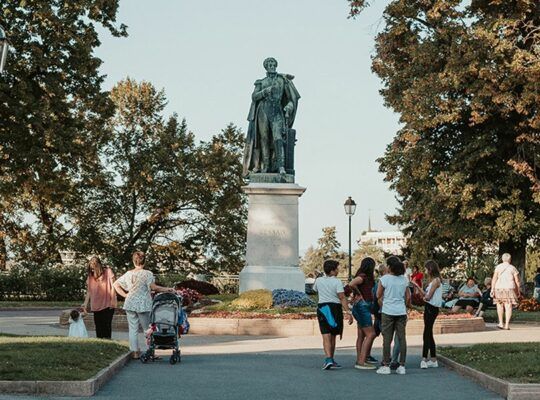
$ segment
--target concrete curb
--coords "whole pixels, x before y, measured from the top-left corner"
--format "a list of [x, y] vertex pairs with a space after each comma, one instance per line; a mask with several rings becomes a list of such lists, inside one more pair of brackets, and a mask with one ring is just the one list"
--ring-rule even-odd
[[458, 363], [446, 357], [437, 354], [437, 358], [442, 364], [464, 376], [469, 378], [486, 388], [502, 396], [508, 400], [528, 400], [540, 398], [540, 384], [519, 384], [511, 383], [506, 381], [489, 375], [467, 366]]
[[0, 307], [0, 312], [9, 312], [14, 311], [12, 312], [23, 311], [62, 311], [66, 309], [65, 307]]
[[[317, 319], [294, 320], [296, 319], [246, 319], [224, 318], [213, 318], [197, 317], [195, 318], [190, 318], [190, 333], [201, 335], [241, 335], [274, 336], [286, 337], [293, 336], [315, 336], [320, 335], [318, 323]], [[468, 318], [464, 319], [437, 319], [434, 328], [434, 334], [459, 333], [485, 331], [485, 324], [482, 318]], [[416, 320], [408, 320], [406, 331], [407, 335], [421, 335], [423, 332], [423, 320]], [[345, 325], [344, 330], [344, 335], [356, 335], [357, 328], [355, 323], [352, 325]]]
[[108, 366], [99, 371], [95, 376], [84, 381], [0, 381], [0, 393], [19, 394], [47, 395], [68, 396], [82, 396], [87, 397], [92, 396], [121, 369], [129, 360], [132, 352], [128, 352], [115, 360]]

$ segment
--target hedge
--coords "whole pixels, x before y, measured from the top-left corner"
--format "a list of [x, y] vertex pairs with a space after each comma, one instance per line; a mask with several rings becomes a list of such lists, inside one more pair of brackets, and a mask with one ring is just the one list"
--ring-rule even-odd
[[32, 300], [35, 301], [67, 301], [82, 300], [84, 298], [86, 282], [86, 268], [82, 266], [65, 266], [61, 264], [57, 264], [48, 266], [39, 266], [25, 263], [15, 265], [8, 271], [0, 273], [0, 300], [5, 301], [11, 300], [16, 301]]

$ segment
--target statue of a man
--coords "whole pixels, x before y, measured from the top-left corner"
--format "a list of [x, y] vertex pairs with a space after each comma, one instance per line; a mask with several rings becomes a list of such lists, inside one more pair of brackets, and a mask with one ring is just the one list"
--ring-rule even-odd
[[[264, 60], [263, 65], [267, 72], [267, 77], [255, 81], [255, 88], [253, 93], [251, 106], [248, 117], [249, 124], [244, 154], [243, 171], [245, 177], [252, 173], [275, 173], [286, 174], [286, 157], [287, 151], [285, 142], [288, 132], [293, 125], [300, 96], [293, 83], [294, 76], [286, 74], [280, 74], [276, 72], [278, 64], [274, 58], [268, 58]], [[294, 143], [289, 143], [288, 146], [294, 146]]]

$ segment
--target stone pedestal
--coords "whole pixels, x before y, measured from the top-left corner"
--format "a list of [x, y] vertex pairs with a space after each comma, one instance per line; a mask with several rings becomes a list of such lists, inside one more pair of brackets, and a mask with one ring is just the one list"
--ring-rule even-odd
[[248, 221], [247, 242], [246, 265], [240, 274], [240, 293], [248, 290], [263, 289], [277, 289], [281, 288], [305, 291], [305, 278], [303, 273], [299, 268], [298, 198], [307, 190], [294, 183], [252, 183], [242, 188], [248, 196]]

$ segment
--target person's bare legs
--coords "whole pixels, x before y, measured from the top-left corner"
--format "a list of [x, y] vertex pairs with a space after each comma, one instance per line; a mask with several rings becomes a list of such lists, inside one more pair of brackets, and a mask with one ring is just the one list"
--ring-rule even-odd
[[334, 359], [335, 350], [336, 344], [336, 337], [335, 335], [331, 335], [331, 358]]
[[[332, 339], [332, 335], [330, 334], [324, 334], [322, 335], [323, 341], [323, 347], [326, 358], [333, 358]], [[335, 346], [335, 336], [334, 338], [334, 348]]]
[[466, 306], [466, 310], [469, 314], [473, 314], [474, 308], [475, 307], [470, 306]]
[[[365, 339], [365, 337], [364, 332], [362, 328], [358, 326], [357, 329], [357, 333], [356, 348], [357, 358], [356, 363], [358, 364], [362, 364], [361, 360], [362, 346]], [[365, 363], [365, 359], [364, 357], [364, 361]]]
[[366, 327], [362, 329], [364, 338], [361, 349], [360, 357], [357, 362], [362, 365], [366, 363], [366, 358], [370, 353], [373, 342], [375, 338], [375, 331], [373, 327]]
[[460, 306], [453, 306], [450, 312], [454, 314], [458, 312], [462, 307]]
[[505, 329], [509, 329], [509, 325], [512, 314], [512, 304], [510, 303], [505, 303], [504, 305], [506, 316], [505, 314], [506, 319], [505, 324]]
[[504, 307], [504, 305], [500, 303], [497, 303], [496, 307], [497, 307], [498, 322], [498, 326], [501, 328], [503, 328]]

